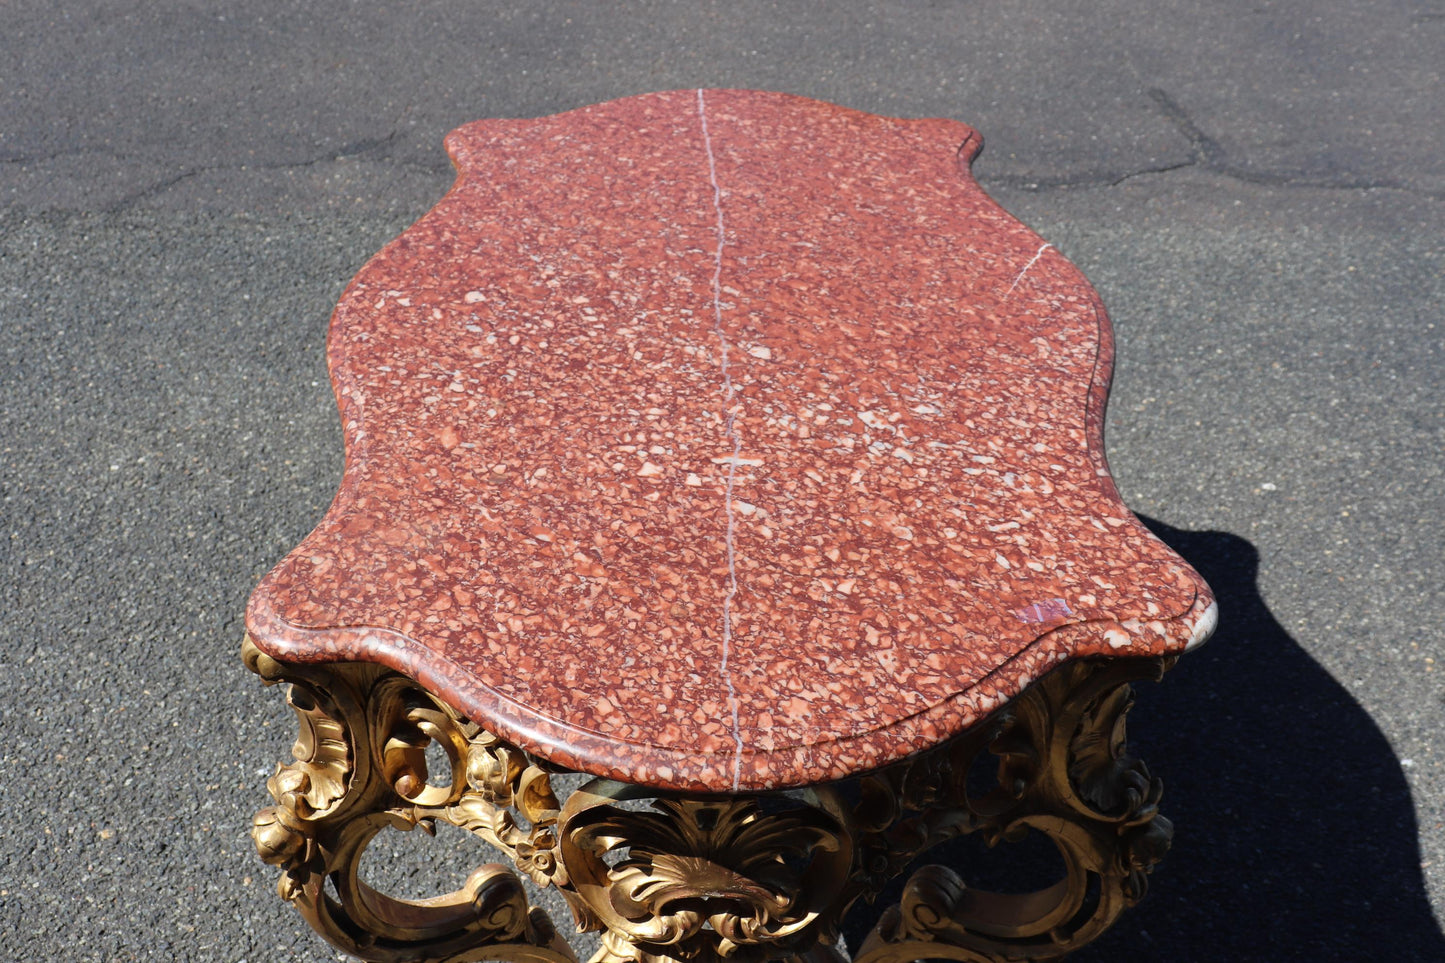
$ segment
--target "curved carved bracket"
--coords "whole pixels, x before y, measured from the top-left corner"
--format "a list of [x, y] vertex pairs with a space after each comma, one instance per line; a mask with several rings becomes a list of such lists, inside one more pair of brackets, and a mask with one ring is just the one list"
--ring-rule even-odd
[[[280, 767], [267, 784], [277, 805], [261, 810], [254, 819], [253, 834], [261, 859], [282, 869], [278, 890], [331, 944], [362, 959], [382, 963], [497, 960], [575, 963], [575, 957], [543, 911], [530, 905], [519, 877], [501, 864], [485, 864], [454, 893], [422, 901], [397, 900], [372, 889], [358, 876], [359, 863], [368, 843], [385, 827], [431, 830], [438, 818], [470, 830], [502, 850], [541, 883], [556, 875], [554, 827], [558, 808], [542, 772], [520, 752], [481, 732], [409, 679], [377, 667], [355, 664], [320, 666], [281, 665], [245, 641], [242, 659], [267, 682], [289, 681], [302, 735], [294, 746], [295, 761]], [[440, 781], [429, 780], [425, 750], [434, 740], [445, 750], [452, 768]], [[523, 830], [509, 807], [516, 803], [532, 827]]]

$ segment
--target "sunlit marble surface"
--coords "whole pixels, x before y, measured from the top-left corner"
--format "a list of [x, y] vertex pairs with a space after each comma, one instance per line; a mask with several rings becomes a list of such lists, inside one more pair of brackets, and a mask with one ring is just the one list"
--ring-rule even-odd
[[446, 145], [460, 173], [453, 191], [358, 273], [333, 316], [328, 355], [348, 445], [343, 486], [322, 523], [255, 590], [247, 628], [261, 649], [285, 661], [372, 660], [415, 676], [486, 727], [570, 768], [693, 792], [775, 788], [826, 780], [889, 762], [964, 729], [1064, 658], [1177, 653], [1207, 637], [1216, 616], [1208, 586], [1125, 509], [1107, 472], [1101, 430], [1112, 359], [1110, 324], [1091, 286], [1063, 256], [992, 202], [969, 176], [980, 136], [954, 120], [894, 120], [771, 92], [692, 90], [640, 96], [537, 120], [483, 120], [454, 131]]

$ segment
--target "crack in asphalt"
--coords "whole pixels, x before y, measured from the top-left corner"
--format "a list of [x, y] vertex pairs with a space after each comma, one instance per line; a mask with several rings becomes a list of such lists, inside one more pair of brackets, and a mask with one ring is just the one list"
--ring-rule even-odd
[[[275, 169], [310, 166], [332, 160], [354, 157], [390, 144], [397, 137], [397, 131], [393, 130], [384, 137], [370, 138], [354, 142], [337, 150], [328, 151], [315, 157], [299, 161], [276, 161], [245, 164], [229, 164], [207, 165], [203, 169]], [[18, 165], [44, 163], [67, 157], [87, 155], [105, 156], [128, 163], [147, 162], [161, 164], [165, 162], [139, 153], [129, 153], [105, 146], [86, 146], [69, 148], [40, 154], [22, 154], [0, 155], [0, 165]]]
[[[1229, 160], [1226, 149], [1198, 125], [1188, 111], [1162, 88], [1148, 88], [1144, 93], [1189, 144], [1189, 157], [1185, 160], [1119, 171], [1089, 171], [1049, 177], [1024, 174], [995, 174], [978, 178], [986, 186], [997, 186], [1029, 193], [1117, 187], [1137, 178], [1195, 169], [1252, 185], [1276, 188], [1345, 191], [1392, 190], [1438, 201], [1445, 200], [1445, 192], [1419, 188], [1397, 179], [1313, 174], [1300, 170], [1256, 170]], [[201, 165], [185, 168], [127, 195], [103, 209], [106, 214], [130, 209], [192, 178], [205, 173], [298, 170], [360, 157], [392, 145], [399, 133], [395, 126], [385, 137], [367, 138], [304, 160]], [[155, 159], [106, 147], [80, 147], [33, 155], [0, 155], [0, 166], [44, 164], [67, 157], [86, 155], [105, 156], [123, 163], [162, 163]], [[450, 173], [450, 166], [428, 165], [414, 161], [390, 159], [397, 167], [433, 176]]]
[[[268, 162], [241, 164], [202, 165], [186, 169], [157, 183], [122, 198], [105, 209], [108, 214], [130, 209], [146, 199], [160, 194], [180, 183], [199, 175], [218, 171], [283, 170], [298, 170], [358, 157], [385, 147], [393, 142], [397, 135], [397, 130], [393, 129], [384, 137], [366, 139], [354, 142], [335, 151], [330, 151], [301, 161], [285, 162]], [[418, 166], [401, 160], [397, 167]]]
[[1199, 128], [1187, 111], [1163, 90], [1159, 88], [1151, 88], [1146, 91], [1147, 96], [1158, 106], [1167, 119], [1171, 121], [1190, 142], [1192, 151], [1192, 163], [1204, 165], [1224, 165], [1224, 152], [1222, 147]]
[[[101, 213], [115, 213], [133, 208], [147, 199], [161, 194], [180, 183], [205, 173], [224, 172], [299, 170], [361, 157], [386, 147], [396, 139], [398, 131], [394, 128], [385, 137], [369, 138], [301, 160], [196, 165], [172, 174], [127, 195], [101, 209]], [[130, 154], [107, 147], [78, 147], [41, 154], [0, 156], [0, 165], [26, 165], [43, 164], [64, 158], [89, 155], [108, 157], [123, 163], [164, 163], [140, 154]], [[451, 167], [430, 166], [408, 160], [394, 160], [394, 166], [431, 175], [447, 173]]]
[[1158, 88], [1149, 88], [1145, 93], [1190, 144], [1190, 156], [1188, 160], [1118, 172], [1091, 172], [1050, 178], [1021, 175], [998, 175], [979, 179], [991, 185], [997, 185], [1032, 193], [1042, 193], [1048, 191], [1115, 187], [1135, 178], [1188, 169], [1197, 169], [1253, 185], [1280, 188], [1353, 191], [1388, 190], [1403, 192], [1434, 200], [1445, 200], [1445, 192], [1425, 190], [1395, 179], [1374, 179], [1310, 174], [1303, 171], [1258, 171], [1230, 162], [1224, 147], [1201, 129], [1186, 110], [1165, 91]]

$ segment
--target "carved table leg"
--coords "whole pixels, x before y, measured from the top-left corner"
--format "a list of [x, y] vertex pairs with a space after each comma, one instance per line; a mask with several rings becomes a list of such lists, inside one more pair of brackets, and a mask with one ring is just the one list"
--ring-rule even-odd
[[[530, 906], [518, 876], [500, 864], [483, 865], [458, 892], [423, 901], [400, 901], [375, 891], [358, 877], [358, 864], [368, 842], [385, 827], [432, 829], [437, 818], [471, 830], [512, 856], [519, 866], [541, 882], [559, 870], [552, 856], [558, 807], [545, 774], [518, 752], [464, 721], [411, 680], [379, 667], [357, 664], [306, 666], [277, 663], [246, 642], [242, 659], [267, 682], [291, 682], [289, 701], [301, 721], [294, 762], [280, 767], [267, 785], [276, 803], [256, 815], [252, 833], [262, 859], [283, 869], [278, 891], [333, 945], [366, 961], [458, 963], [486, 960], [575, 962], [575, 957], [541, 909]], [[432, 740], [443, 746], [451, 762], [450, 786], [429, 785], [425, 753]], [[519, 828], [510, 809], [513, 805], [533, 824], [530, 833]], [[326, 893], [329, 879], [337, 898]]]
[[[1065, 879], [1031, 894], [998, 894], [970, 889], [957, 872], [944, 866], [924, 866], [909, 877], [899, 904], [887, 910], [854, 959], [860, 963], [942, 959], [989, 961], [1056, 959], [1092, 941], [1146, 893], [1148, 871], [1168, 851], [1173, 826], [1156, 811], [1162, 785], [1125, 750], [1124, 718], [1133, 701], [1129, 682], [1159, 676], [1174, 660], [1083, 661], [1063, 666], [1041, 679], [991, 719], [941, 750], [914, 763], [925, 768], [922, 791], [907, 789], [914, 772], [885, 772], [865, 779], [917, 811], [872, 836], [882, 844], [890, 870], [922, 850], [959, 833], [978, 832], [991, 845], [1039, 831], [1059, 848], [1066, 870]], [[997, 786], [980, 797], [970, 797], [966, 784], [968, 765], [984, 749], [998, 757]]]
[[[555, 885], [571, 905], [579, 930], [603, 931], [595, 963], [730, 960], [834, 961], [842, 917], [860, 896], [869, 899], [919, 855], [947, 839], [978, 832], [990, 845], [1039, 831], [1063, 854], [1066, 878], [1033, 894], [1003, 895], [971, 890], [954, 869], [925, 865], [907, 881], [900, 904], [887, 910], [854, 959], [876, 963], [932, 958], [985, 961], [1053, 959], [1089, 942], [1143, 895], [1148, 870], [1168, 848], [1171, 829], [1156, 810], [1160, 784], [1124, 752], [1123, 717], [1130, 704], [1129, 681], [1163, 672], [1164, 661], [1098, 661], [1061, 666], [984, 722], [943, 746], [847, 783], [769, 794], [706, 797], [682, 796], [595, 778], [559, 804], [546, 766], [467, 721], [411, 680], [379, 667], [354, 664], [283, 666], [246, 643], [243, 658], [267, 682], [288, 681], [301, 728], [293, 761], [267, 781], [276, 804], [257, 814], [253, 834], [263, 859], [283, 869], [279, 890], [330, 943], [365, 960], [452, 963], [486, 960], [576, 961], [543, 910], [529, 904], [519, 875], [496, 863], [481, 867], [457, 893], [409, 902], [379, 894], [358, 877], [358, 863], [368, 842], [385, 827], [431, 829], [438, 819], [469, 830], [501, 850], [539, 886]], [[968, 793], [968, 769], [987, 753], [996, 758], [997, 784], [979, 796]], [[425, 750], [434, 741], [447, 753], [451, 772], [428, 776]]]

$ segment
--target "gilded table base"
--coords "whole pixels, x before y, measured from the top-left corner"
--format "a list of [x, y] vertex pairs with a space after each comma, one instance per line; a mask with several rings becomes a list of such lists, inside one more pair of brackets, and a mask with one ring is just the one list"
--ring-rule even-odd
[[[1161, 786], [1125, 749], [1124, 726], [1132, 681], [1159, 676], [1173, 660], [1094, 660], [1062, 665], [985, 721], [937, 748], [850, 781], [791, 791], [742, 796], [690, 797], [596, 778], [559, 800], [552, 767], [474, 725], [410, 679], [367, 664], [294, 665], [278, 663], [246, 641], [244, 662], [267, 682], [288, 682], [301, 727], [294, 762], [281, 766], [267, 784], [276, 804], [257, 813], [252, 834], [263, 860], [282, 869], [278, 890], [335, 947], [368, 961], [575, 961], [575, 956], [543, 910], [530, 904], [519, 873], [564, 895], [580, 931], [602, 931], [602, 946], [593, 961], [819, 960], [836, 958], [843, 915], [860, 899], [870, 900], [928, 850], [960, 835], [977, 833], [990, 845], [1038, 832], [1058, 847], [1066, 871], [1063, 880], [1031, 894], [1000, 894], [971, 889], [955, 869], [929, 864], [915, 870], [852, 959], [872, 963], [934, 959], [985, 961], [1056, 959], [1090, 941], [1144, 895], [1149, 871], [1168, 849], [1172, 826], [1156, 812]], [[437, 820], [471, 831], [511, 858], [515, 868], [484, 864], [456, 892], [417, 902], [394, 899], [369, 887], [357, 874], [362, 852], [387, 827], [433, 831]], [[427, 749], [434, 741], [446, 752], [451, 772], [428, 773]], [[991, 776], [982, 787], [968, 775], [981, 761]]]

